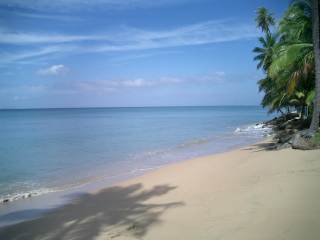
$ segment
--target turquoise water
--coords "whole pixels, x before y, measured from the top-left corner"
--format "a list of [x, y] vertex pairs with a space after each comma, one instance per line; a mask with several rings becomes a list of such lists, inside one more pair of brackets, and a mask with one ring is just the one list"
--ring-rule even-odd
[[259, 107], [224, 107], [168, 107], [146, 108], [98, 108], [64, 109], [18, 110], [0, 110], [0, 199], [10, 198], [13, 200], [30, 194], [35, 195], [72, 188], [100, 179], [118, 179], [122, 176], [126, 178], [160, 166], [169, 163], [206, 154], [219, 152], [258, 141], [267, 134], [269, 130], [253, 125], [268, 118], [266, 112]]

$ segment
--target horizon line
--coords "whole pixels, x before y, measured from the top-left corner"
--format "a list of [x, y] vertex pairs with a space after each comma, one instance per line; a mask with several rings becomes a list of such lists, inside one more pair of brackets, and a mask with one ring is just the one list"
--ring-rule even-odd
[[13, 108], [0, 108], [0, 111], [9, 110], [42, 110], [67, 109], [98, 109], [117, 108], [173, 108], [186, 107], [184, 108], [193, 107], [259, 107], [263, 107], [259, 105], [251, 105], [247, 104], [239, 105], [225, 105], [221, 104], [223, 105], [182, 105], [156, 106], [101, 106], [77, 107], [33, 107], [19, 108], [21, 107]]

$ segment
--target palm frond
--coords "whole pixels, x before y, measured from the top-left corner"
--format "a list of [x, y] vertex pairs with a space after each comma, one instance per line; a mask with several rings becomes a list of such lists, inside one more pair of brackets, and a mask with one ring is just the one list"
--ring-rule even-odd
[[313, 45], [310, 43], [297, 43], [299, 44], [283, 45], [280, 51], [273, 61], [269, 68], [269, 74], [271, 77], [275, 77], [284, 69], [288, 69], [292, 67], [295, 63], [303, 58], [306, 52], [308, 52], [312, 51]]

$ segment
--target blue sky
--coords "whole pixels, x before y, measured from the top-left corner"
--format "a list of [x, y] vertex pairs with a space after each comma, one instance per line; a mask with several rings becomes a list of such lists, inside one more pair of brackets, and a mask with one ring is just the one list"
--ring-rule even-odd
[[148, 0], [54, 0], [0, 0], [0, 108], [77, 107], [144, 106], [209, 105], [258, 105], [262, 96], [258, 92], [256, 81], [263, 75], [256, 68], [253, 58], [252, 50], [257, 44], [258, 31], [255, 26], [255, 12], [258, 7], [264, 6], [270, 9], [279, 18], [287, 6], [289, 1], [269, 0], [160, 0], [156, 1]]

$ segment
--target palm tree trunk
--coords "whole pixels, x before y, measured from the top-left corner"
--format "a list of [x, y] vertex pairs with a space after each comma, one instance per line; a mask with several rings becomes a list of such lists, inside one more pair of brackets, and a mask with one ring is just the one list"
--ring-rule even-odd
[[315, 63], [315, 85], [316, 92], [314, 102], [314, 107], [311, 124], [309, 129], [311, 133], [315, 133], [318, 130], [319, 126], [320, 104], [320, 61], [319, 30], [319, 0], [313, 0], [313, 12], [312, 16], [313, 28], [313, 43], [314, 47]]

